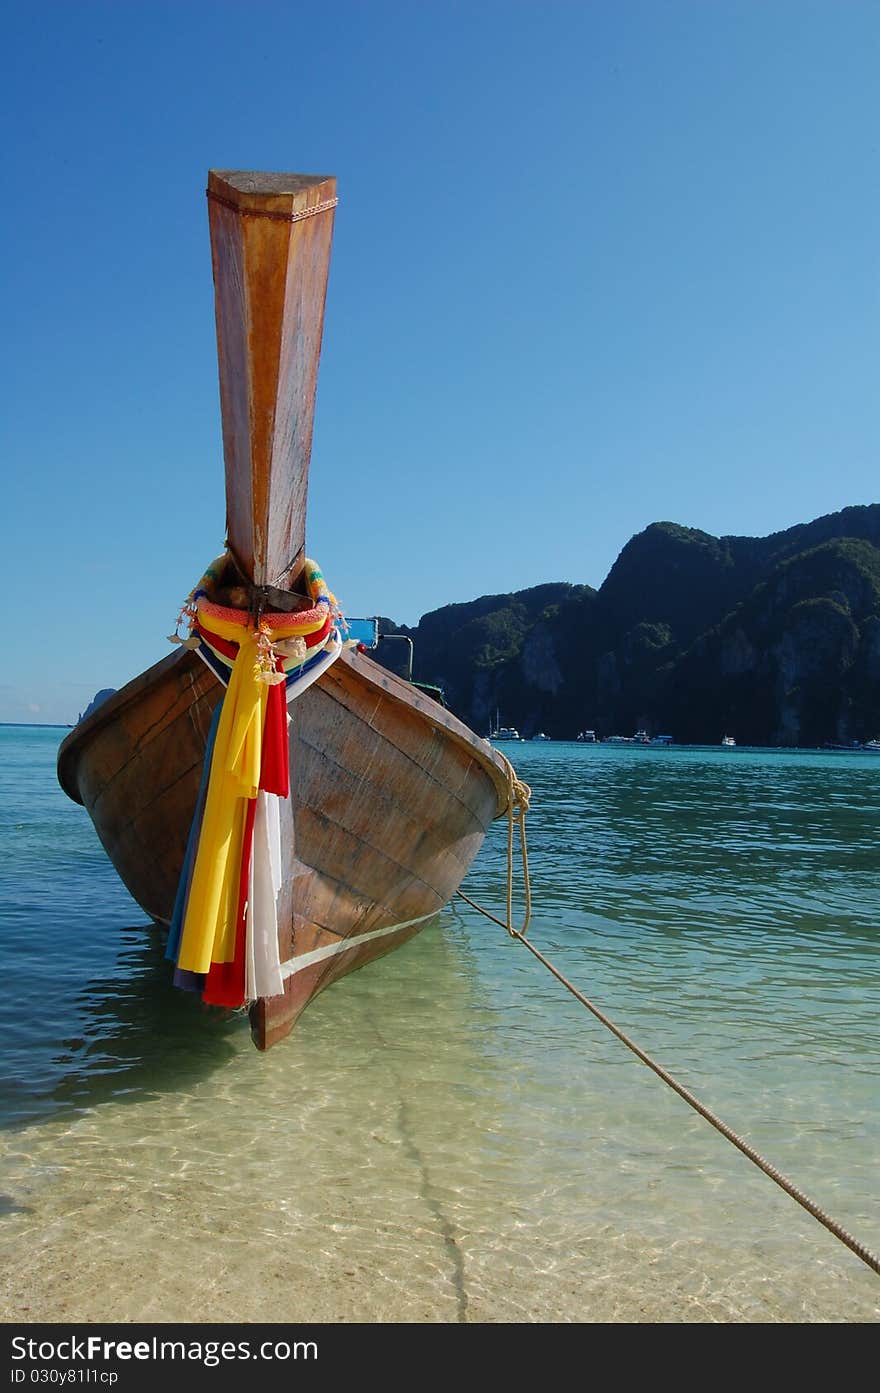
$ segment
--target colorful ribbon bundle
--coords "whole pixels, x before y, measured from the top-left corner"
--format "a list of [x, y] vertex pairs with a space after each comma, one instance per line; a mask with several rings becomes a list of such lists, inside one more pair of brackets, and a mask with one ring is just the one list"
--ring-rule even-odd
[[200, 992], [205, 1003], [230, 1007], [283, 992], [276, 907], [281, 881], [281, 808], [290, 788], [287, 703], [302, 692], [338, 657], [344, 645], [338, 625], [345, 623], [316, 563], [305, 561], [305, 576], [313, 608], [296, 613], [264, 612], [256, 622], [251, 612], [212, 603], [205, 586], [217, 577], [214, 563], [180, 612], [190, 617], [190, 637], [183, 641], [175, 633], [170, 639], [194, 648], [227, 688], [214, 716], [206, 748], [202, 780], [177, 893], [166, 956], [176, 963], [175, 985]]

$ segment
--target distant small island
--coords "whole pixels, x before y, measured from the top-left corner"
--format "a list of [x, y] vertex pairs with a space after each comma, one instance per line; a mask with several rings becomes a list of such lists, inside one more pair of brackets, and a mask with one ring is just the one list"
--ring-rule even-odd
[[104, 688], [97, 692], [88, 705], [84, 712], [80, 713], [77, 719], [77, 723], [84, 720], [89, 716], [102, 704], [110, 697], [114, 695], [117, 689], [109, 688]]

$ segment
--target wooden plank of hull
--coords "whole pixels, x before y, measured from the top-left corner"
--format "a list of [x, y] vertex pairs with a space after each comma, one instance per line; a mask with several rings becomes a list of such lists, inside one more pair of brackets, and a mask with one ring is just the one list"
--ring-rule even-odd
[[295, 589], [304, 558], [307, 483], [336, 194], [334, 177], [230, 171], [209, 171], [208, 190], [226, 484], [228, 542], [245, 577], [256, 584]]
[[134, 899], [152, 919], [169, 922], [198, 791], [210, 718], [223, 690], [202, 662], [179, 649], [115, 694], [67, 736], [58, 750], [58, 778], [66, 794], [87, 808], [107, 854]]
[[[279, 950], [286, 972], [284, 996], [259, 1001], [250, 1013], [255, 1043], [264, 1050], [287, 1034], [304, 1007], [331, 982], [404, 943], [454, 894], [482, 842], [489, 823], [507, 808], [507, 777], [499, 754], [434, 701], [362, 656], [345, 655], [291, 705], [290, 745], [292, 793], [282, 825], [283, 883], [279, 898]], [[59, 750], [59, 778], [68, 795], [86, 805], [107, 853], [133, 897], [154, 920], [169, 922], [198, 789], [208, 725], [222, 688], [195, 655], [180, 649], [115, 695], [67, 737]]]

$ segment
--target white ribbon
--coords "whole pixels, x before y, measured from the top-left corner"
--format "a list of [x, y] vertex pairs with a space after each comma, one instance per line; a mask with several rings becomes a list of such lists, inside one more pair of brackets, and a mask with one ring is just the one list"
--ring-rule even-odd
[[[282, 995], [284, 990], [278, 940], [277, 899], [282, 883], [281, 861], [280, 797], [260, 790], [257, 796], [249, 874], [246, 926], [246, 997], [247, 1001]], [[305, 690], [335, 662], [345, 646], [334, 629], [324, 654], [302, 678], [294, 680], [287, 689], [288, 704]]]

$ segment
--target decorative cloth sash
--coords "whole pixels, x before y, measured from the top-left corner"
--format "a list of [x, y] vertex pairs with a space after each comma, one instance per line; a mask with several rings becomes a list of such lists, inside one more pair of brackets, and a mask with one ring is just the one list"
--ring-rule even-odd
[[200, 581], [181, 612], [190, 618], [190, 638], [169, 637], [195, 649], [226, 688], [213, 720], [206, 747], [203, 774], [174, 908], [166, 955], [176, 963], [175, 984], [200, 993], [207, 1004], [239, 1007], [256, 998], [284, 994], [278, 942], [277, 896], [281, 886], [281, 818], [291, 817], [287, 703], [299, 695], [337, 659], [346, 642], [341, 635], [345, 622], [317, 564], [306, 560], [305, 575], [313, 608], [295, 613], [265, 612], [256, 620], [250, 611], [213, 604]]

